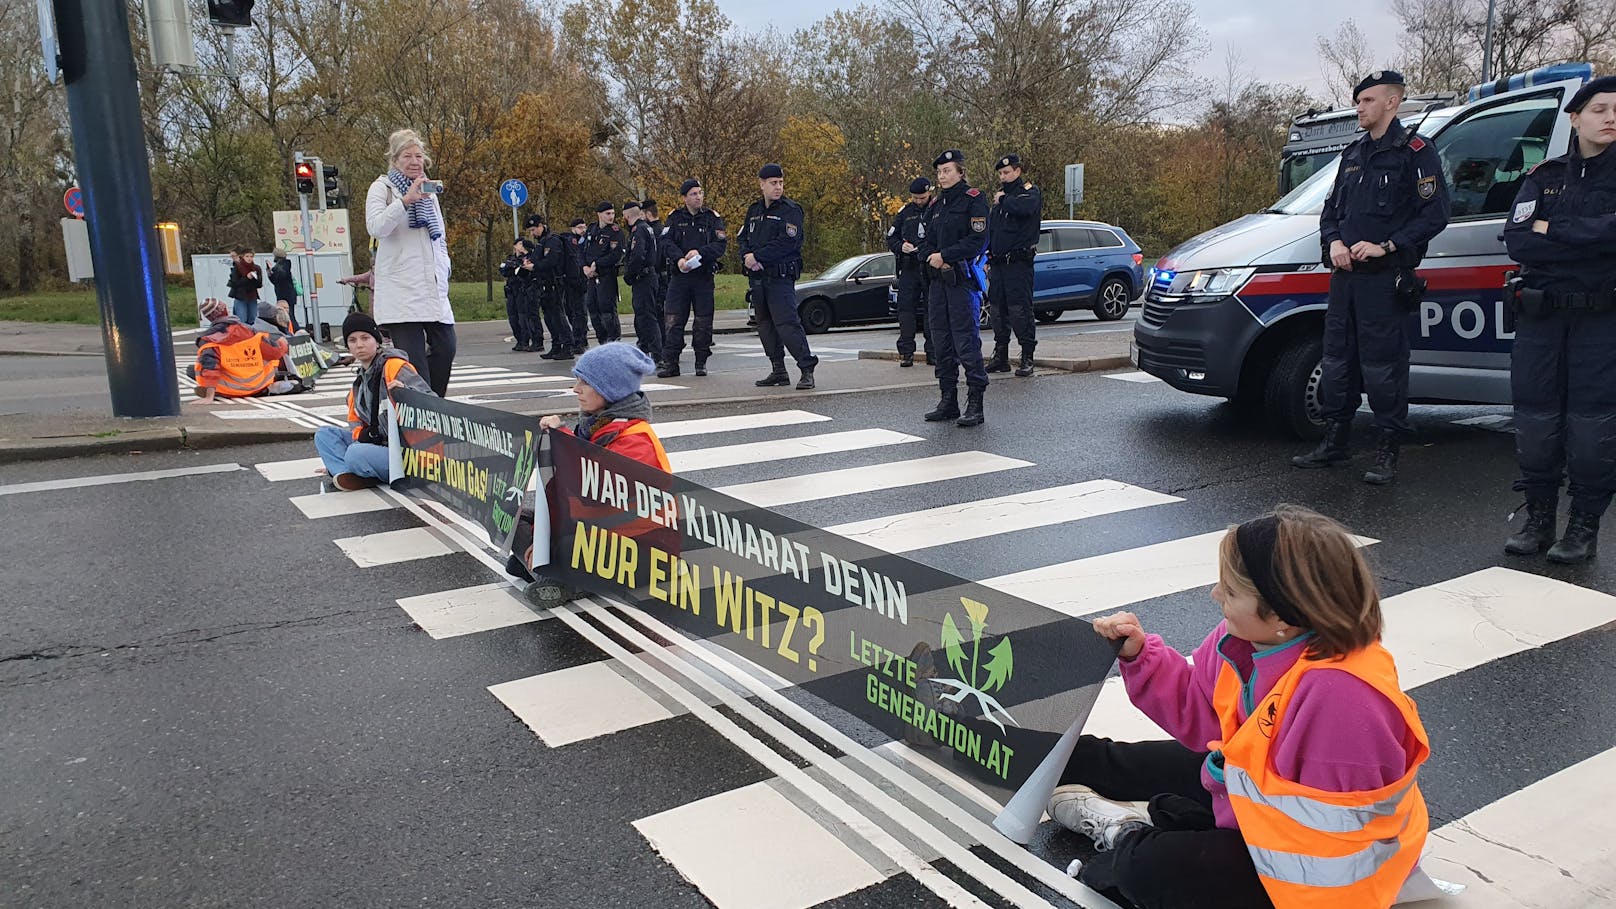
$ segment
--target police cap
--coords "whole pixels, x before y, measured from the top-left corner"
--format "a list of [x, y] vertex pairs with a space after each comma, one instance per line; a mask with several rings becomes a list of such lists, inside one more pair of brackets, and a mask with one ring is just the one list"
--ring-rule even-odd
[[995, 165], [995, 171], [1008, 167], [1012, 167], [1021, 168], [1021, 160], [1017, 154], [1008, 154], [998, 159]]
[[1616, 76], [1606, 76], [1591, 80], [1575, 93], [1563, 110], [1568, 113], [1579, 113], [1594, 95], [1602, 93], [1616, 93]]
[[924, 177], [919, 177], [912, 181], [909, 187], [910, 194], [921, 194], [929, 192], [931, 185], [930, 180]]
[[646, 198], [641, 204], [642, 208], [649, 211], [658, 211], [657, 201], [653, 198]]
[[524, 221], [524, 228], [531, 228], [537, 226], [541, 226], [546, 224], [545, 220], [541, 215], [533, 214], [526, 217]]
[[631, 210], [637, 210], [641, 208], [641, 204], [639, 200], [630, 199], [622, 204], [622, 209], [625, 213]]
[[614, 210], [614, 205], [609, 201], [602, 200], [597, 206], [596, 211], [598, 213], [612, 211]]
[[582, 218], [575, 218], [570, 222], [570, 226], [579, 226], [586, 225], [587, 222]]
[[694, 189], [700, 187], [701, 183], [697, 179], [691, 178], [682, 183], [679, 191], [681, 196], [686, 196]]
[[936, 157], [933, 162], [933, 167], [938, 167], [946, 163], [954, 163], [957, 165], [963, 165], [965, 158], [963, 152], [957, 149], [950, 149], [945, 151]]
[[763, 166], [758, 173], [758, 178], [762, 180], [776, 178], [784, 178], [783, 170], [779, 164], [775, 163], [768, 163]]
[[1353, 92], [1353, 97], [1355, 104], [1359, 95], [1365, 90], [1371, 87], [1381, 85], [1388, 85], [1405, 86], [1405, 80], [1402, 74], [1393, 70], [1378, 70], [1369, 74], [1356, 85]]

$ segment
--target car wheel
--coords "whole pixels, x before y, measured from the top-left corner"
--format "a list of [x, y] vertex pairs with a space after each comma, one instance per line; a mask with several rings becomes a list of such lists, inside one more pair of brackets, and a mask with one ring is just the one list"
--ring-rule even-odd
[[1265, 383], [1264, 404], [1270, 420], [1280, 429], [1300, 439], [1312, 441], [1322, 437], [1325, 426], [1320, 412], [1319, 391], [1322, 380], [1322, 340], [1318, 338], [1297, 339], [1280, 354]]
[[1096, 295], [1093, 311], [1098, 320], [1105, 321], [1114, 321], [1122, 319], [1127, 313], [1131, 302], [1128, 284], [1120, 278], [1112, 277], [1103, 281]]
[[834, 312], [829, 301], [821, 297], [817, 297], [806, 301], [799, 307], [799, 317], [805, 332], [809, 334], [826, 333], [834, 323]]
[[1056, 309], [1041, 309], [1035, 311], [1035, 316], [1038, 322], [1046, 324], [1053, 323], [1059, 320], [1063, 311]]

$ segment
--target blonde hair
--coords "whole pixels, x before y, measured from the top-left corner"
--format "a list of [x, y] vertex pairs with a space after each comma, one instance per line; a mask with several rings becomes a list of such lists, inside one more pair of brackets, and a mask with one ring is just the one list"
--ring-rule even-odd
[[[1317, 660], [1338, 659], [1380, 640], [1383, 629], [1383, 618], [1374, 577], [1362, 553], [1348, 531], [1338, 522], [1301, 506], [1279, 505], [1272, 513], [1278, 524], [1272, 560], [1276, 593], [1290, 602], [1304, 617], [1313, 635], [1308, 641], [1306, 657]], [[1246, 568], [1236, 540], [1236, 530], [1232, 527], [1220, 543], [1220, 580], [1226, 588], [1258, 598], [1260, 616], [1274, 615], [1272, 607], [1263, 599]]]
[[430, 168], [433, 163], [425, 141], [415, 130], [407, 128], [394, 131], [389, 137], [388, 144], [387, 160], [389, 167], [396, 166], [397, 159], [406, 149], [413, 145], [420, 148], [425, 158], [426, 166]]

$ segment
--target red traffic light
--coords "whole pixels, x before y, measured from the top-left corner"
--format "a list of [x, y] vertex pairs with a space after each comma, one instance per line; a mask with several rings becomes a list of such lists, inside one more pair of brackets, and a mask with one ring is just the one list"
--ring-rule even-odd
[[315, 188], [314, 183], [315, 173], [313, 164], [309, 162], [296, 162], [295, 167], [295, 179], [298, 194], [312, 194]]

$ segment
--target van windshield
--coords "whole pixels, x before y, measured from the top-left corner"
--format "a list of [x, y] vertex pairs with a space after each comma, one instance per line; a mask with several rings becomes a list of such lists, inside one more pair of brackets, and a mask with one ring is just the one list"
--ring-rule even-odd
[[[1302, 214], [1318, 214], [1332, 187], [1339, 165], [1339, 154], [1335, 154], [1328, 163], [1320, 167], [1309, 178], [1263, 212], [1297, 215]], [[1408, 118], [1407, 125], [1415, 129], [1423, 136], [1431, 137], [1453, 117], [1452, 109], [1432, 112], [1423, 116], [1415, 115]]]

